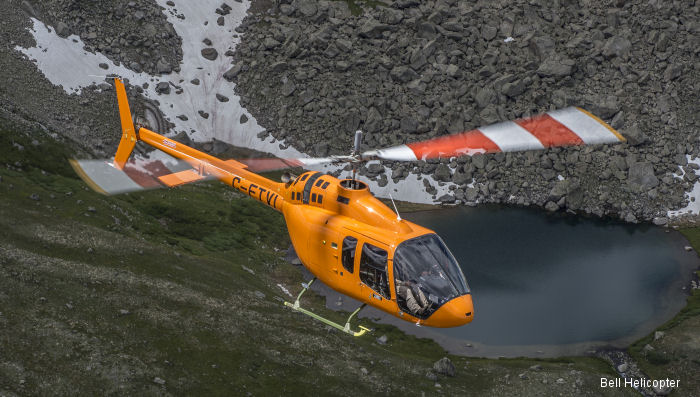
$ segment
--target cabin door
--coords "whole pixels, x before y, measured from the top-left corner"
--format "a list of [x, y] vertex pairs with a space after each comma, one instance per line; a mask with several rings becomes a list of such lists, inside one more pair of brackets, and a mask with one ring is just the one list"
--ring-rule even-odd
[[388, 247], [382, 244], [372, 240], [364, 240], [357, 251], [359, 258], [359, 267], [358, 272], [362, 289], [363, 296], [371, 302], [374, 301], [382, 302], [382, 306], [391, 300], [391, 292], [389, 280]]

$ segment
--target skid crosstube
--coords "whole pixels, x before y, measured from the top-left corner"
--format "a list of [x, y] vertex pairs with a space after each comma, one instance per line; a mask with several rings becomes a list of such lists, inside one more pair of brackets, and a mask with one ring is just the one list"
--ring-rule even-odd
[[369, 329], [360, 325], [360, 331], [353, 331], [350, 327], [350, 321], [358, 312], [367, 305], [363, 304], [354, 311], [348, 318], [344, 326], [323, 317], [301, 307], [299, 302], [301, 297], [316, 279], [314, 278], [307, 284], [302, 284], [303, 288], [293, 304], [285, 301], [284, 305], [313, 318], [323, 323], [353, 336], [358, 337], [364, 335]]

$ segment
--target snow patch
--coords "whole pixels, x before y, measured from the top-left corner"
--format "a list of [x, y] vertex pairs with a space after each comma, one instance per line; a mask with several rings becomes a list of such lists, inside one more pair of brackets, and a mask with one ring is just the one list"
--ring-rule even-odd
[[[700, 214], [700, 179], [698, 179], [694, 185], [691, 191], [686, 193], [686, 197], [688, 201], [688, 205], [686, 207], [676, 210], [672, 210], [667, 213], [669, 218], [677, 217], [688, 214], [696, 215]], [[700, 166], [700, 157], [693, 159], [692, 160], [690, 155], [686, 155], [689, 164], [694, 164]], [[674, 174], [674, 177], [679, 178], [683, 178], [685, 175], [685, 171], [679, 165], [680, 175]], [[695, 170], [696, 175], [700, 175], [700, 170]]]
[[[250, 113], [241, 106], [239, 97], [232, 92], [236, 85], [225, 80], [222, 75], [233, 66], [224, 54], [227, 50], [234, 50], [240, 40], [234, 30], [245, 16], [250, 2], [233, 2], [230, 14], [226, 15], [224, 27], [215, 23], [219, 15], [214, 12], [220, 6], [221, 0], [178, 3], [178, 12], [186, 17], [182, 20], [165, 1], [158, 0], [171, 24], [182, 39], [183, 58], [179, 72], [158, 76], [133, 71], [123, 64], [117, 66], [101, 53], [91, 53], [84, 50], [84, 44], [78, 36], [72, 35], [67, 38], [61, 38], [51, 29], [33, 17], [31, 30], [37, 44], [34, 48], [14, 47], [33, 61], [50, 82], [63, 88], [67, 94], [80, 94], [84, 87], [103, 83], [107, 74], [117, 74], [133, 85], [149, 84], [143, 95], [160, 103], [160, 109], [166, 119], [175, 125], [173, 133], [185, 131], [193, 141], [203, 142], [215, 139], [232, 144], [274, 154], [283, 157], [306, 157], [293, 148], [280, 149], [288, 146], [284, 142], [271, 139], [260, 140], [257, 136], [264, 130]], [[208, 37], [219, 54], [213, 62], [201, 57], [201, 50], [207, 46], [202, 41]], [[171, 94], [165, 95], [156, 93], [156, 85], [160, 82], [171, 83]], [[229, 98], [229, 102], [220, 102], [216, 97], [217, 93]], [[206, 120], [198, 114], [199, 109], [210, 114]], [[241, 125], [240, 119], [244, 114], [249, 120]], [[189, 82], [195, 78], [200, 80], [199, 86]], [[107, 71], [98, 66], [102, 63], [109, 65]], [[177, 119], [178, 115], [186, 115], [188, 120]]]

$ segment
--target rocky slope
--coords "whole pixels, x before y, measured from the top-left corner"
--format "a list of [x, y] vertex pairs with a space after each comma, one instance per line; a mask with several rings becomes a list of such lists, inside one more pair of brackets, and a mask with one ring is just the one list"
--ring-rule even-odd
[[169, 73], [173, 70], [178, 70], [182, 57], [181, 40], [167, 20], [162, 8], [154, 2], [121, 0], [108, 2], [107, 6], [102, 2], [79, 2], [71, 0], [51, 0], [34, 3], [22, 2], [22, 8], [29, 14], [53, 26], [59, 36], [77, 35], [86, 43], [85, 50], [90, 52], [99, 51], [117, 64], [122, 63], [137, 72], [146, 71], [152, 74]]
[[[656, 219], [656, 223], [665, 223], [668, 210], [686, 206], [684, 194], [696, 180], [694, 165], [688, 165], [686, 156], [699, 154], [696, 107], [698, 91], [698, 6], [681, 2], [607, 1], [531, 1], [479, 2], [395, 0], [364, 7], [362, 14], [354, 16], [344, 1], [281, 0], [266, 13], [251, 14], [239, 29], [243, 34], [234, 65], [225, 77], [233, 80], [243, 103], [271, 134], [312, 155], [347, 153], [355, 129], [366, 131], [366, 147], [380, 147], [419, 140], [568, 106], [581, 106], [601, 117], [628, 137], [628, 144], [468, 157], [445, 163], [391, 164], [391, 178], [399, 179], [411, 172], [432, 173], [438, 181], [455, 183], [452, 194], [438, 198], [444, 202], [503, 202], [612, 215], [631, 221]], [[377, 178], [382, 168], [364, 169], [366, 176]], [[675, 178], [680, 166], [685, 167], [685, 178]]]

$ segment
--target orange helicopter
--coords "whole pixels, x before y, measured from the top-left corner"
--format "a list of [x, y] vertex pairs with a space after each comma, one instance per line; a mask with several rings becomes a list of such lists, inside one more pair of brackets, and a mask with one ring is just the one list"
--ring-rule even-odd
[[[315, 277], [305, 285], [293, 304], [285, 301], [285, 305], [354, 336], [360, 336], [369, 330], [361, 325], [359, 332], [351, 329], [350, 320], [367, 304], [409, 322], [432, 327], [454, 327], [470, 323], [474, 317], [472, 296], [461, 268], [445, 244], [435, 232], [406, 220], [372, 195], [367, 185], [355, 178], [356, 164], [371, 160], [413, 161], [486, 153], [543, 149], [551, 147], [624, 142], [625, 138], [604, 122], [581, 108], [567, 108], [520, 120], [500, 123], [466, 132], [383, 149], [360, 152], [361, 132], [356, 132], [353, 152], [348, 156], [331, 156], [325, 158], [222, 160], [142, 127], [135, 129], [122, 80], [114, 78], [122, 129], [122, 136], [113, 162], [98, 160], [71, 160], [74, 169], [93, 189], [106, 195], [160, 186], [172, 187], [208, 179], [217, 179], [283, 214], [293, 247], [302, 263]], [[363, 303], [350, 315], [343, 326], [300, 307], [300, 298], [316, 278], [335, 290]], [[258, 171], [348, 162], [353, 164], [352, 177], [341, 180], [314, 170], [295, 177], [285, 172], [280, 183], [258, 175]], [[187, 163], [187, 169], [174, 172], [159, 162], [139, 164], [128, 159], [139, 140]]]

